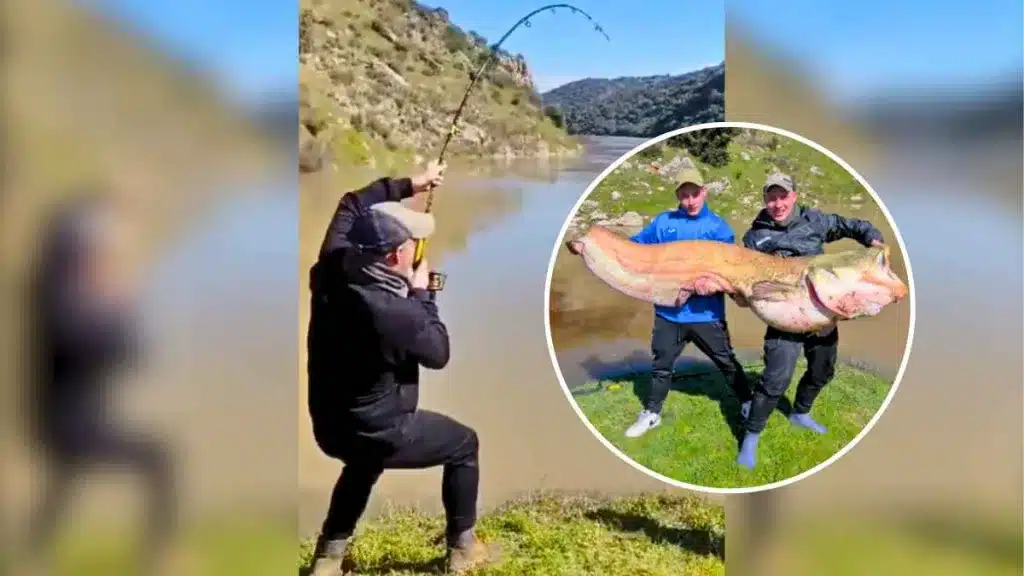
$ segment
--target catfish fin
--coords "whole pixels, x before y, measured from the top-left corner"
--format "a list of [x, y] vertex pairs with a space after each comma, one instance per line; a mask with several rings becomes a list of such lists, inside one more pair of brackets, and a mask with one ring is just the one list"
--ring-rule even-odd
[[793, 287], [784, 283], [772, 281], [763, 281], [753, 284], [751, 292], [752, 298], [767, 301], [781, 301], [787, 299]]
[[708, 295], [722, 292], [729, 293], [734, 292], [735, 288], [726, 280], [717, 275], [709, 274], [697, 276], [687, 288], [697, 294]]
[[678, 292], [675, 302], [673, 306], [679, 307], [684, 305], [685, 303], [693, 293], [693, 292], [682, 287]]

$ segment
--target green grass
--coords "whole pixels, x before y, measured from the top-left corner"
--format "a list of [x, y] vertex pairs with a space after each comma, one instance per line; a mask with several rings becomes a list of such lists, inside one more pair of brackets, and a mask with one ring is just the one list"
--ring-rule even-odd
[[[658, 156], [647, 158], [632, 156], [627, 164], [620, 165], [597, 185], [588, 199], [597, 202], [597, 209], [613, 217], [631, 211], [649, 217], [674, 207], [674, 182], [640, 168], [654, 161], [664, 164], [683, 154], [690, 156], [708, 183], [723, 180], [729, 181], [729, 188], [722, 193], [708, 193], [707, 204], [710, 209], [724, 217], [752, 219], [762, 207], [761, 187], [767, 175], [776, 168], [793, 176], [797, 183], [802, 203], [812, 205], [848, 206], [872, 203], [871, 195], [849, 173], [825, 155], [802, 143], [779, 136], [773, 148], [765, 145], [770, 135], [758, 134], [756, 144], [747, 136], [736, 137], [729, 145], [730, 161], [720, 168], [708, 165], [683, 150], [666, 146]], [[618, 200], [611, 199], [613, 190], [622, 194]], [[812, 167], [816, 167], [821, 174], [811, 173]]]
[[[593, 575], [610, 576], [643, 574], [649, 576], [688, 576], [724, 574], [724, 509], [698, 497], [661, 494], [612, 499], [546, 494], [515, 501], [481, 518], [477, 528], [481, 537], [499, 544], [502, 556], [498, 563], [473, 573], [482, 576], [517, 575]], [[363, 524], [352, 542], [352, 553], [361, 574], [407, 576], [442, 573], [443, 569], [443, 517], [420, 514], [410, 509], [393, 509], [375, 521]], [[299, 569], [308, 565], [313, 541], [306, 541], [299, 548]]]
[[[593, 426], [616, 447], [638, 463], [669, 478], [706, 487], [727, 488], [757, 486], [787, 479], [810, 469], [831, 457], [855, 437], [880, 407], [891, 386], [885, 379], [840, 363], [834, 378], [819, 396], [812, 411], [813, 416], [829, 430], [823, 436], [792, 427], [784, 415], [777, 410], [771, 416], [759, 444], [757, 467], [751, 472], [735, 464], [740, 430], [739, 406], [719, 372], [713, 368], [695, 367], [678, 372], [662, 413], [663, 421], [661, 426], [636, 439], [626, 438], [624, 432], [634, 421], [641, 408], [637, 394], [645, 394], [650, 382], [649, 374], [589, 383], [573, 391], [574, 398]], [[787, 394], [778, 404], [787, 411], [806, 363], [801, 359]], [[753, 384], [760, 375], [759, 366], [747, 365], [747, 374]]]
[[1014, 576], [1022, 573], [1024, 546], [1021, 536], [1019, 518], [1009, 522], [999, 519], [981, 517], [975, 512], [952, 514], [948, 509], [927, 514], [895, 512], [871, 519], [857, 517], [851, 513], [810, 520], [796, 528], [781, 529], [780, 545], [791, 569], [786, 573], [795, 574], [829, 574], [837, 576], [856, 576], [874, 574], [928, 574], [934, 576]]
[[[294, 565], [294, 527], [285, 522], [261, 520], [250, 521], [235, 518], [228, 520], [218, 520], [189, 526], [175, 546], [175, 555], [186, 563], [180, 566], [190, 576], [241, 574], [248, 576], [269, 576], [287, 573]], [[132, 574], [136, 567], [138, 548], [143, 532], [137, 531], [129, 533], [117, 528], [84, 526], [65, 530], [58, 541], [54, 558], [54, 573], [69, 576], [106, 576], [114, 574]]]

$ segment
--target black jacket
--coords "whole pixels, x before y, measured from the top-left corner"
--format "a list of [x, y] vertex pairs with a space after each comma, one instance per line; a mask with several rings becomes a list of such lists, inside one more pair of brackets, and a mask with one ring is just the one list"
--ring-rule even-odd
[[818, 255], [824, 253], [824, 244], [847, 238], [855, 240], [865, 246], [870, 246], [873, 240], [883, 241], [883, 236], [870, 222], [854, 218], [848, 218], [835, 214], [828, 214], [816, 209], [798, 205], [794, 217], [786, 224], [775, 223], [764, 209], [752, 221], [751, 228], [743, 235], [742, 242], [745, 247], [767, 253], [786, 257]]
[[354, 220], [376, 202], [401, 200], [412, 195], [411, 180], [382, 178], [360, 190], [346, 194], [341, 200], [330, 224], [317, 261], [310, 270], [311, 310], [307, 338], [308, 407], [316, 438], [321, 447], [337, 445], [354, 436], [381, 441], [387, 444], [400, 442], [402, 422], [418, 407], [419, 366], [435, 369], [443, 368], [449, 361], [449, 338], [434, 301], [425, 290], [412, 289], [406, 298], [372, 284], [358, 283], [346, 273], [342, 263], [347, 253], [356, 249], [347, 238]]

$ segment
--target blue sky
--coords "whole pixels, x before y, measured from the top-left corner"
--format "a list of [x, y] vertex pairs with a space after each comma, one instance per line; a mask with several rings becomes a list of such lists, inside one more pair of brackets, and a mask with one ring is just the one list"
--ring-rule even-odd
[[[724, 41], [725, 0], [575, 0], [570, 3], [587, 12], [601, 24], [611, 38], [610, 42], [595, 32], [584, 17], [562, 10], [537, 14], [529, 28], [521, 27], [510, 36], [503, 46], [508, 51], [521, 53], [526, 57], [540, 92], [584, 77], [606, 77], [683, 73], [721, 62], [725, 59]], [[424, 3], [445, 8], [454, 22], [465, 30], [474, 30], [493, 43], [522, 16], [548, 3], [536, 0], [437, 0]]]
[[[505, 49], [526, 55], [540, 90], [587, 76], [606, 77], [686, 72], [724, 60], [724, 0], [698, 1], [647, 0], [628, 2], [613, 0], [578, 0], [572, 3], [595, 17], [613, 38], [610, 43], [593, 31], [587, 19], [564, 10], [537, 15], [530, 28], [520, 27], [504, 44]], [[174, 2], [151, 0], [103, 0], [92, 3], [156, 36], [173, 49], [212, 68], [240, 90], [250, 92], [280, 83], [297, 84], [297, 2], [281, 0], [178, 0]], [[444, 6], [455, 23], [467, 30], [475, 30], [494, 43], [518, 18], [547, 3], [535, 0], [444, 0], [424, 2], [429, 6]]]
[[[578, 0], [572, 3], [591, 13], [606, 29], [612, 42], [593, 32], [588, 21], [567, 11], [538, 14], [530, 28], [520, 28], [506, 42], [505, 49], [525, 54], [541, 91], [583, 77], [607, 77], [685, 72], [724, 60], [725, 9], [765, 41], [796, 58], [838, 96], [849, 98], [893, 85], [921, 86], [932, 83], [968, 84], [1021, 68], [1022, 9], [1020, 0], [978, 0], [968, 3], [939, 0], [927, 3], [866, 0], [851, 2], [731, 0]], [[241, 96], [271, 91], [294, 90], [297, 82], [297, 2], [286, 0], [92, 0], [109, 12], [153, 35], [165, 45], [211, 69]], [[437, 0], [426, 4], [443, 6], [460, 27], [480, 33], [493, 42], [521, 16], [545, 3], [535, 0]]]
[[95, 6], [104, 12], [152, 36], [170, 52], [192, 60], [218, 77], [231, 95], [246, 100], [260, 99], [266, 93], [296, 92], [298, 82], [298, 17], [297, 0], [93, 0], [86, 5]]
[[927, 2], [896, 2], [889, 0], [859, 0], [855, 2], [823, 2], [819, 0], [787, 0], [783, 2], [765, 2], [761, 0], [728, 0], [728, 22], [741, 22], [760, 39], [782, 50], [816, 75], [836, 97], [850, 99], [894, 87], [921, 88], [935, 84], [966, 88], [1020, 70], [1022, 63], [1022, 9], [1020, 0], [976, 0], [969, 2], [942, 0]]

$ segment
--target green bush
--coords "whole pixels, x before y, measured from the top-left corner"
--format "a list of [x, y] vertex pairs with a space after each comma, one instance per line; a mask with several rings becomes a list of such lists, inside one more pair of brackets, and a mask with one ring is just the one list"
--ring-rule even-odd
[[683, 148], [706, 164], [715, 167], [725, 166], [730, 160], [728, 149], [729, 144], [736, 135], [738, 130], [731, 128], [715, 128], [690, 132], [669, 138], [666, 142], [670, 145]]
[[299, 34], [299, 53], [309, 53], [313, 51], [313, 43], [311, 35], [312, 28], [315, 23], [315, 17], [311, 9], [303, 8], [300, 15]]
[[545, 115], [552, 120], [556, 127], [560, 128], [564, 128], [564, 117], [561, 112], [557, 107], [551, 106], [547, 106], [544, 110]]
[[447, 50], [453, 54], [462, 51], [467, 51], [471, 50], [472, 46], [462, 31], [456, 26], [449, 23], [444, 32], [444, 43]]
[[645, 160], [659, 158], [662, 154], [664, 146], [664, 141], [649, 146], [637, 152], [635, 156], [640, 159], [644, 159]]
[[332, 82], [336, 84], [348, 85], [352, 83], [354, 79], [354, 75], [352, 71], [347, 69], [333, 69], [329, 72], [329, 76]]

